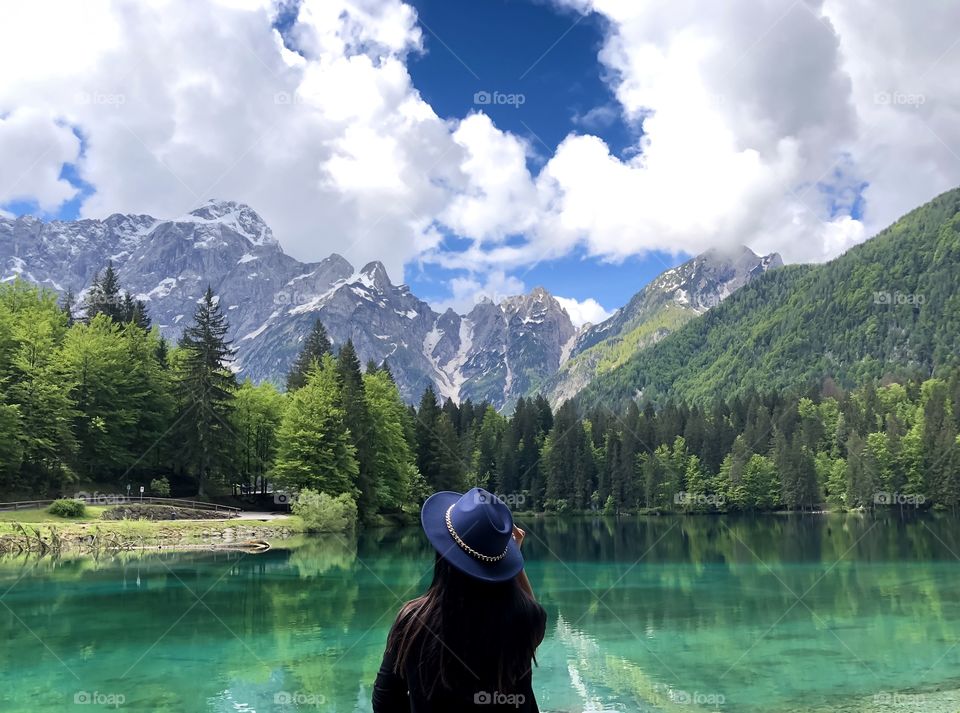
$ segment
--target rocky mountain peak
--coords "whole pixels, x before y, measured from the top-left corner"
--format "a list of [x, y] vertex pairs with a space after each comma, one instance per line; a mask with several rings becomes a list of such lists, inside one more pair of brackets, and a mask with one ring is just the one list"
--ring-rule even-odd
[[716, 305], [748, 282], [769, 270], [782, 266], [782, 259], [775, 253], [761, 257], [745, 246], [712, 249], [662, 273], [632, 297], [628, 303], [599, 325], [583, 325], [559, 371], [545, 382], [542, 389], [555, 404], [572, 397], [599, 373], [616, 367], [628, 356], [655, 343], [686, 322]]
[[624, 310], [629, 312], [636, 299], [642, 297], [644, 303], [665, 298], [700, 312], [715, 306], [727, 296], [741, 287], [751, 279], [766, 271], [783, 265], [781, 257], [775, 253], [760, 257], [745, 245], [728, 248], [713, 248], [681, 265], [664, 272], [632, 300]]
[[103, 220], [45, 221], [32, 217], [0, 218], [0, 280], [21, 279], [80, 295], [96, 272], [112, 261], [125, 289], [145, 301], [154, 324], [170, 339], [178, 338], [208, 285], [212, 287], [227, 317], [238, 356], [233, 366], [254, 380], [281, 383], [315, 320], [323, 321], [335, 346], [352, 339], [362, 361], [388, 362], [404, 398], [414, 403], [429, 384], [445, 399], [485, 401], [507, 409], [521, 396], [548, 390], [550, 380], [572, 363], [578, 369], [576, 387], [596, 374], [595, 362], [578, 358], [590, 345], [611, 337], [636, 350], [714, 304], [758, 274], [783, 263], [778, 255], [759, 257], [747, 248], [710, 252], [662, 274], [601, 325], [576, 330], [561, 303], [542, 287], [497, 302], [483, 297], [464, 316], [449, 308], [440, 315], [405, 286], [394, 286], [382, 262], [372, 261], [358, 271], [342, 256], [335, 253], [318, 262], [304, 263], [284, 254], [264, 220], [251, 207], [239, 202], [212, 200], [175, 219], [158, 219], [148, 215], [114, 214]]
[[384, 266], [380, 261], [373, 261], [366, 264], [360, 271], [360, 281], [366, 285], [375, 289], [382, 291], [392, 286], [390, 279]]
[[259, 214], [248, 205], [232, 201], [210, 199], [205, 203], [186, 214], [173, 220], [176, 223], [205, 223], [216, 224], [230, 229], [251, 241], [255, 245], [278, 245], [272, 231]]

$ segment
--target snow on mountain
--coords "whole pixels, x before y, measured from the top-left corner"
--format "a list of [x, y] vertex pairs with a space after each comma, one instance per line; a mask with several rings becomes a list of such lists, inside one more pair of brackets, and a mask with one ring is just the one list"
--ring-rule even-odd
[[569, 370], [590, 347], [610, 337], [623, 334], [654, 303], [669, 302], [695, 314], [717, 303], [755, 274], [780, 264], [778, 255], [760, 259], [749, 252], [723, 258], [704, 256], [663, 274], [605, 323], [577, 331], [561, 304], [542, 287], [498, 303], [481, 299], [466, 316], [448, 310], [440, 315], [403, 285], [394, 285], [382, 263], [374, 261], [358, 270], [337, 253], [319, 262], [303, 263], [285, 254], [268, 226], [251, 207], [236, 202], [212, 200], [181, 216], [166, 221], [145, 215], [112, 215], [102, 220], [44, 221], [29, 216], [0, 220], [0, 281], [19, 277], [64, 293], [69, 289], [79, 296], [96, 274], [112, 261], [125, 289], [145, 301], [154, 324], [170, 339], [177, 339], [209, 284], [227, 313], [236, 357], [233, 367], [241, 376], [281, 384], [315, 320], [322, 320], [336, 346], [352, 338], [362, 361], [388, 362], [404, 398], [414, 403], [429, 384], [445, 399], [485, 401], [508, 409], [520, 396], [555, 387], [558, 370]]

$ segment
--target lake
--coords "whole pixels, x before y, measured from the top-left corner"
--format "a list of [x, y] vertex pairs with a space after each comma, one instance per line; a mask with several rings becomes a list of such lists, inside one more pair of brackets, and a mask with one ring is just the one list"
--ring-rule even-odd
[[[530, 579], [549, 616], [547, 637], [541, 648], [533, 684], [543, 711], [866, 711], [870, 710], [957, 711], [960, 671], [960, 522], [950, 518], [874, 518], [856, 515], [807, 515], [746, 518], [697, 516], [623, 519], [522, 519]], [[433, 556], [418, 528], [373, 531], [351, 540], [335, 537], [303, 538], [259, 555], [236, 553], [160, 553], [83, 557], [0, 559], [0, 711], [69, 711], [102, 710], [194, 712], [369, 711], [370, 689], [388, 629], [401, 602], [417, 595], [429, 580]]]

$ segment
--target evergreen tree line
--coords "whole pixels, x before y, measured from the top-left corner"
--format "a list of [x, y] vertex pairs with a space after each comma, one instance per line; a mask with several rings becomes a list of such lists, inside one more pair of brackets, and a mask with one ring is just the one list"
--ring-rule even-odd
[[419, 428], [418, 453], [437, 451], [424, 445], [431, 430], [435, 439], [453, 426], [452, 448], [459, 444], [459, 471], [420, 458], [421, 471], [432, 488], [480, 484], [525, 509], [537, 511], [599, 511], [610, 514], [656, 511], [708, 512], [875, 508], [892, 506], [957, 510], [960, 492], [960, 369], [938, 378], [890, 383], [869, 381], [853, 391], [843, 392], [831, 381], [801, 394], [764, 394], [754, 391], [708, 408], [668, 402], [660, 410], [630, 402], [622, 412], [596, 406], [581, 414], [570, 401], [553, 412], [542, 398], [520, 399], [509, 419], [488, 406], [446, 404], [437, 411], [430, 393], [421, 405], [419, 419], [424, 425], [439, 420], [436, 429]]
[[361, 366], [351, 341], [335, 350], [319, 320], [305, 339], [282, 393], [274, 384], [238, 383], [233, 369], [228, 323], [209, 288], [178, 343], [171, 347], [150, 324], [146, 306], [123, 292], [110, 266], [88, 292], [76, 316], [70, 298], [59, 304], [54, 293], [18, 281], [0, 285], [0, 489], [11, 497], [66, 493], [79, 481], [117, 490], [166, 477], [176, 494], [225, 492], [238, 485], [249, 491], [314, 489], [335, 496], [349, 494], [365, 522], [384, 514], [410, 512], [433, 491], [484, 486], [521, 510], [564, 512], [723, 511], [900, 506], [956, 508], [960, 495], [960, 370], [945, 372], [939, 379], [868, 382], [847, 393], [831, 382], [803, 394], [747, 392], [709, 407], [667, 401], [658, 408], [631, 402], [623, 409], [581, 408], [569, 402], [554, 411], [543, 397], [520, 399], [508, 417], [485, 403], [440, 401], [429, 387], [417, 407], [404, 405], [386, 363]]

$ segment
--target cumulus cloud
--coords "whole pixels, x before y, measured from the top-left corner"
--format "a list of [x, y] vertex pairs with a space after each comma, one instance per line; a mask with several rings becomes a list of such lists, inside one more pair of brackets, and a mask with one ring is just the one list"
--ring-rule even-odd
[[587, 323], [593, 324], [597, 324], [612, 316], [613, 312], [605, 309], [595, 299], [591, 298], [581, 301], [574, 298], [556, 297], [561, 306], [565, 309], [575, 326], [579, 327]]
[[[15, 142], [19, 152], [3, 152], [5, 166], [0, 169], [0, 201], [23, 195], [34, 197], [48, 211], [75, 193], [68, 183], [56, 180], [63, 162], [74, 162], [79, 176], [95, 190], [81, 205], [84, 216], [100, 217], [115, 212], [141, 212], [163, 217], [179, 215], [212, 197], [245, 201], [262, 213], [288, 252], [302, 259], [320, 259], [336, 249], [357, 265], [372, 259], [383, 259], [392, 274], [401, 275], [404, 263], [431, 243], [430, 228], [448, 201], [438, 185], [459, 183], [459, 148], [446, 125], [418, 95], [406, 69], [406, 56], [422, 47], [414, 9], [398, 0], [304, 0], [285, 43], [273, 26], [277, 6], [252, 0], [200, 3], [187, 0], [118, 0], [78, 4], [46, 0], [34, 3], [6, 4], [0, 28], [0, 118], [0, 149]], [[21, 124], [31, 121], [32, 142], [20, 142]], [[7, 173], [22, 174], [33, 164], [11, 194]], [[74, 132], [84, 138], [82, 156]]]
[[0, 116], [0, 204], [20, 200], [35, 200], [42, 210], [53, 211], [65, 201], [74, 197], [78, 191], [67, 181], [60, 177], [63, 164], [77, 160], [80, 149], [80, 141], [70, 128], [57, 121], [54, 116], [27, 108], [15, 110], [7, 116]]
[[[789, 261], [824, 261], [869, 236], [913, 206], [960, 182], [960, 95], [953, 81], [960, 57], [953, 31], [960, 19], [960, 8], [930, 0], [918, 4], [779, 0], [733, 0], [727, 3], [663, 2], [638, 3], [627, 0], [558, 0], [559, 4], [603, 15], [611, 27], [599, 55], [626, 120], [643, 129], [634, 158], [624, 161], [611, 156], [603, 142], [593, 136], [571, 135], [561, 144], [537, 181], [553, 200], [548, 234], [572, 233], [592, 254], [614, 259], [656, 248], [697, 252], [715, 245], [744, 243], [761, 251], [779, 250]], [[864, 216], [850, 216], [851, 198], [864, 189]]]
[[[86, 0], [39, 0], [3, 4], [0, 38], [0, 204], [32, 199], [51, 213], [78, 192], [61, 174], [68, 162], [93, 189], [80, 208], [85, 217], [132, 211], [173, 217], [214, 196], [247, 202], [261, 212], [289, 253], [310, 261], [337, 250], [357, 265], [379, 258], [395, 276], [413, 259], [461, 270], [445, 303], [463, 309], [479, 294], [504, 295], [524, 288], [509, 271], [577, 252], [612, 261], [654, 250], [697, 253], [711, 247], [743, 243], [760, 252], [780, 251], [788, 261], [826, 260], [867, 237], [907, 210], [960, 182], [960, 91], [954, 82], [960, 60], [954, 29], [960, 24], [960, 5], [931, 0], [905, 3], [858, 0], [731, 0], [722, 4], [685, 0], [553, 0], [558, 4], [605, 17], [606, 34], [597, 57], [617, 101], [573, 117], [574, 131], [548, 153], [539, 171], [529, 171], [531, 146], [481, 113], [441, 120], [413, 85], [406, 63], [425, 46], [415, 9], [403, 0], [303, 0], [282, 36], [274, 27], [280, 0]], [[615, 155], [598, 135], [615, 110], [639, 137], [624, 157]], [[594, 322], [602, 306], [571, 302], [570, 310]], [[442, 238], [447, 234], [466, 239], [453, 251]]]

